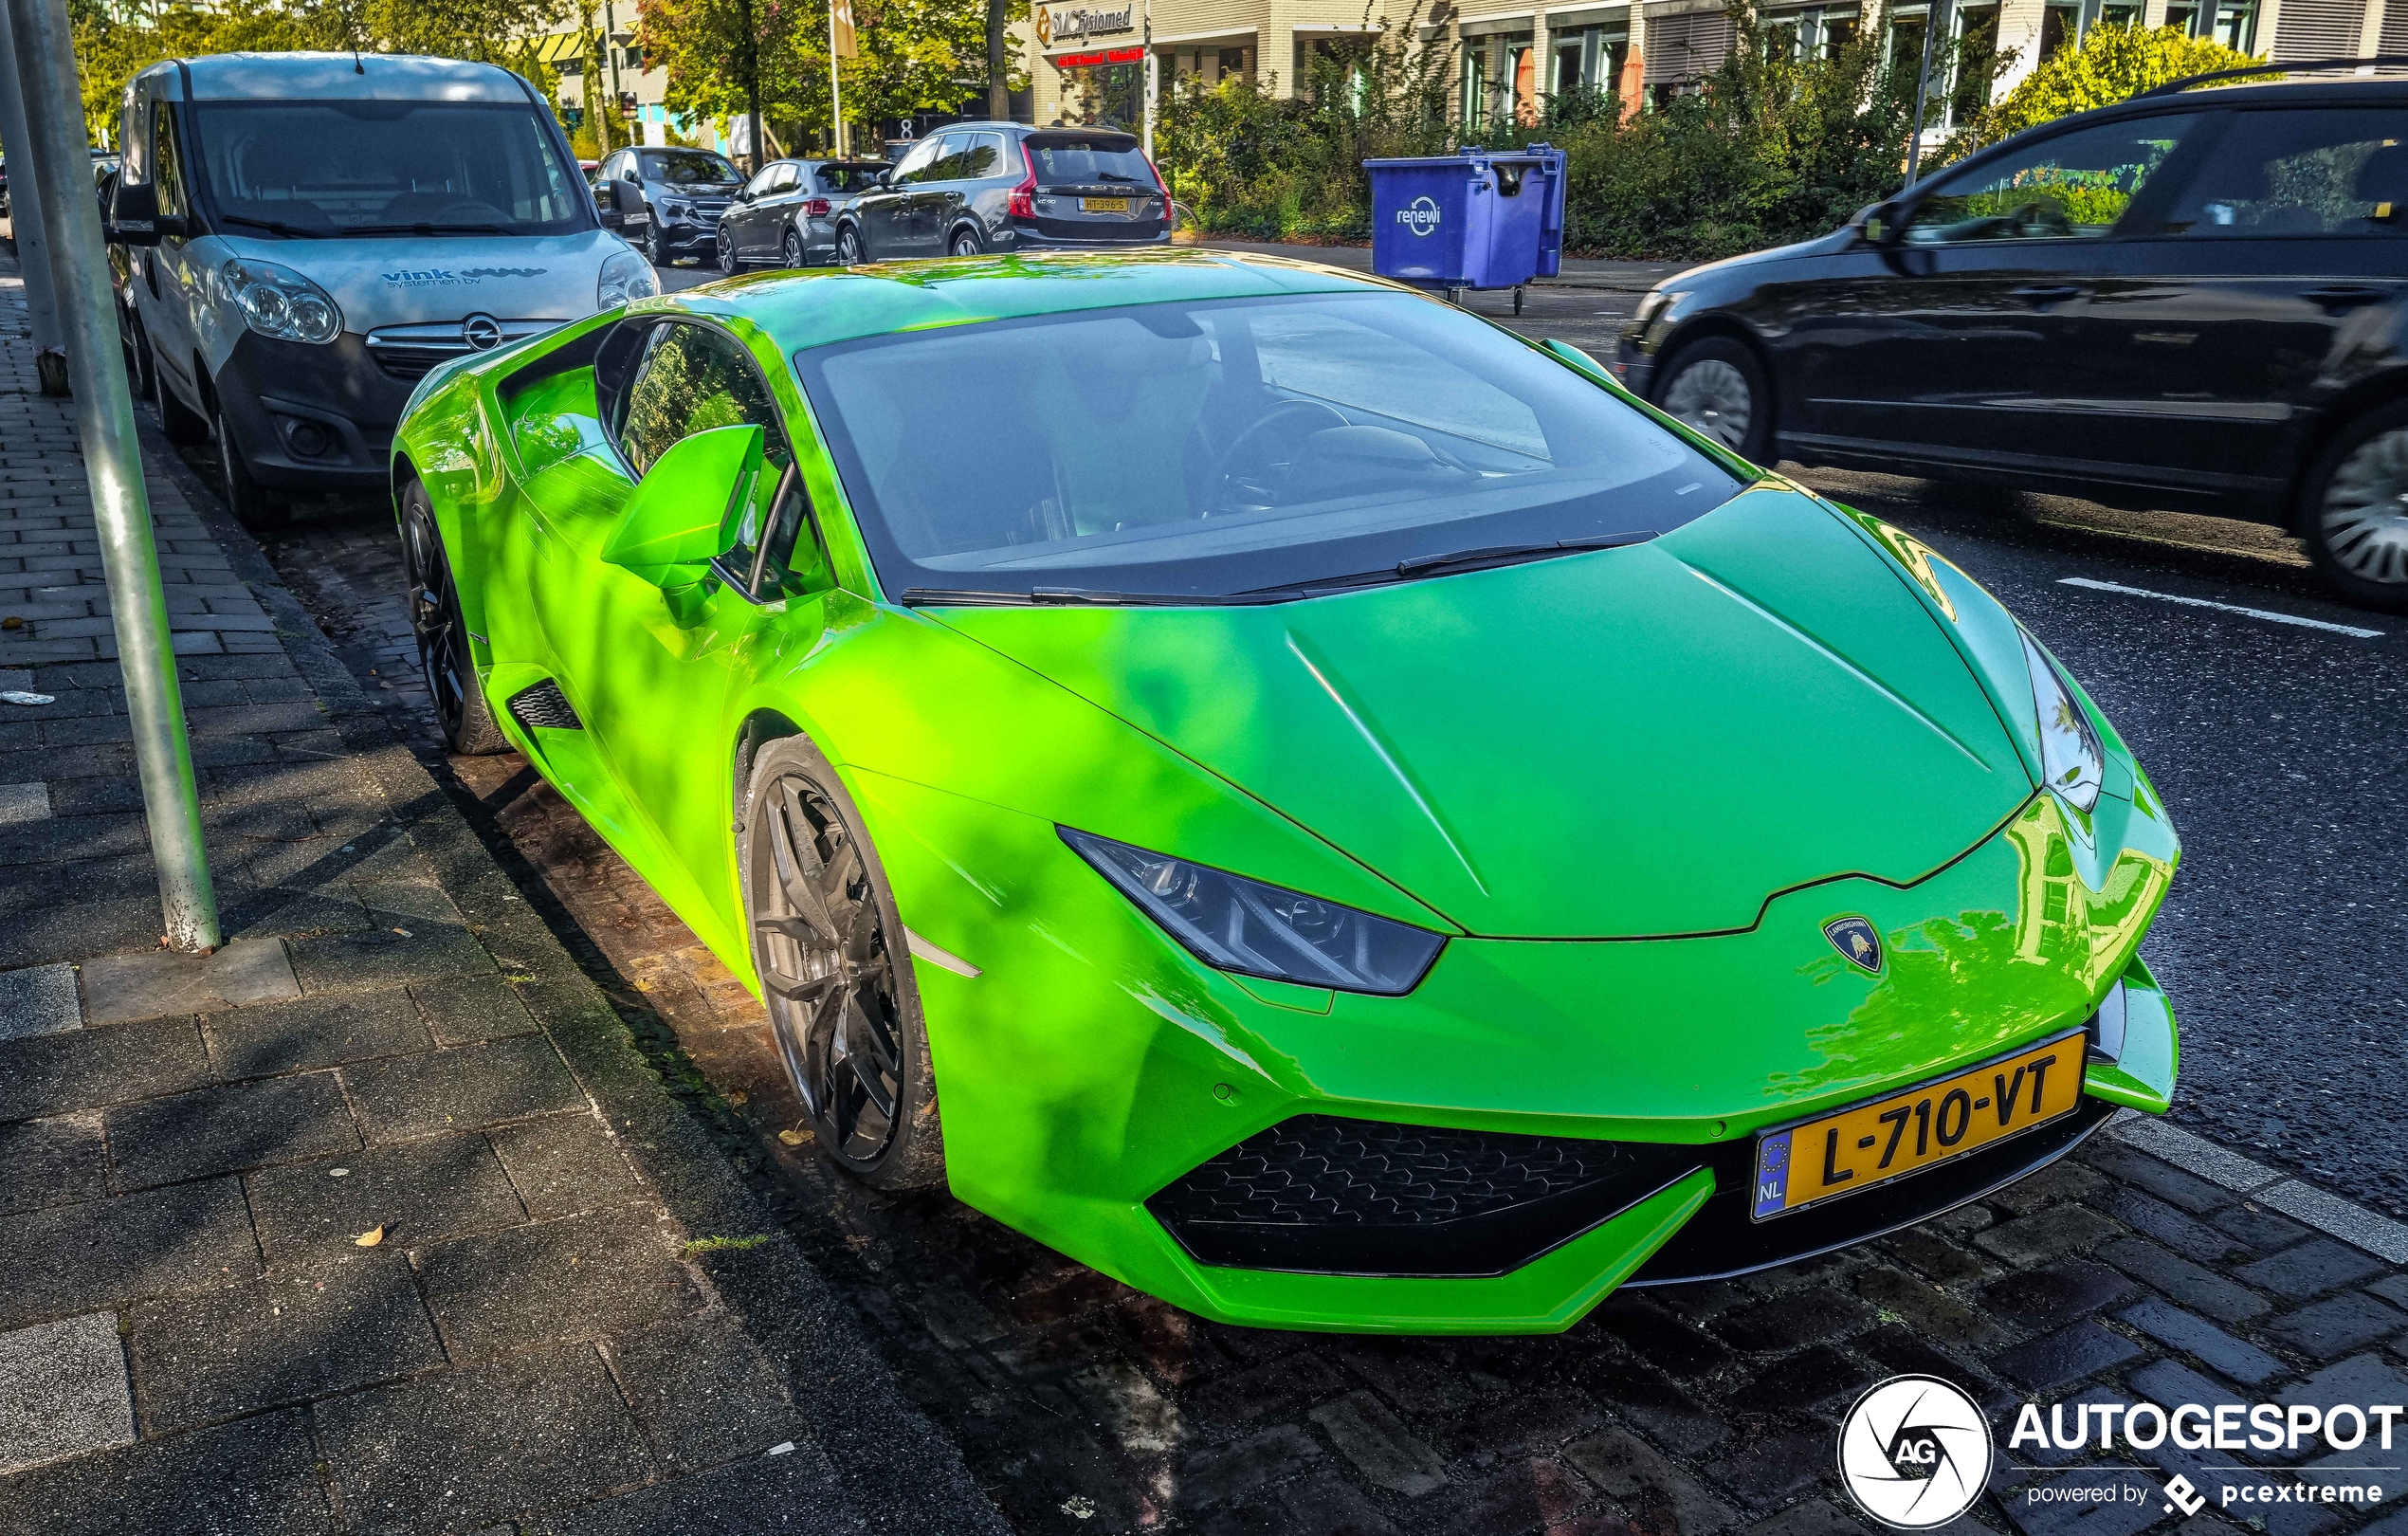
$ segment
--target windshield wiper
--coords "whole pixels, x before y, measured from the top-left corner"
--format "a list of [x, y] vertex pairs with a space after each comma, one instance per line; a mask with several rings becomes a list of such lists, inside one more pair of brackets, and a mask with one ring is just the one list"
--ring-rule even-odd
[[1025, 592], [913, 587], [905, 589], [898, 599], [906, 606], [1259, 606], [1306, 595], [1302, 589], [1273, 588], [1235, 594], [1187, 594], [1113, 592], [1078, 588], [1036, 587]]
[[1490, 546], [1407, 558], [1389, 568], [1329, 577], [1262, 592], [1319, 591], [1411, 580], [1464, 571], [1489, 568], [1646, 542], [1658, 536], [1654, 529], [1551, 541]]
[[1099, 171], [1097, 174], [1099, 180], [1138, 184], [1140, 178], [1120, 174], [1106, 171]]
[[220, 214], [219, 222], [265, 229], [284, 236], [305, 238], [324, 238], [324, 231], [293, 225], [282, 221], [258, 219], [238, 215]]
[[476, 233], [509, 234], [517, 232], [510, 228], [496, 224], [447, 224], [416, 223], [358, 226], [345, 228], [339, 231], [345, 237], [359, 237], [402, 234], [413, 234], [423, 236], [438, 234], [472, 234]]

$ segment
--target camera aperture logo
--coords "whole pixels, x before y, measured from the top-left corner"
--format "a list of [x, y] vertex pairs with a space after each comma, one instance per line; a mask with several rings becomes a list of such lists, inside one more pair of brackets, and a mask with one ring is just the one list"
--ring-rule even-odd
[[1987, 1486], [1993, 1458], [1991, 1432], [1978, 1404], [1955, 1384], [1934, 1377], [1912, 1375], [1891, 1378], [1869, 1389], [1852, 1408], [1841, 1425], [1837, 1465], [1843, 1484], [1859, 1507], [1879, 1523], [1902, 1530], [1926, 1530], [1955, 1519], [1972, 1506]]

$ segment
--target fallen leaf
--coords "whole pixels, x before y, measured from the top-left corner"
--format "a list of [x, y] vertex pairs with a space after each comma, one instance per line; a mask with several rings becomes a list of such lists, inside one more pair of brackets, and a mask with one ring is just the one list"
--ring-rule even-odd
[[778, 1141], [789, 1146], [797, 1146], [803, 1143], [806, 1138], [802, 1132], [790, 1128], [778, 1131]]
[[9, 615], [4, 618], [0, 618], [0, 630], [12, 631], [23, 629], [26, 621], [19, 615]]
[[386, 1235], [386, 1226], [379, 1225], [360, 1234], [354, 1239], [356, 1246], [369, 1248], [380, 1245]]
[[748, 1101], [747, 1095], [739, 1091], [728, 1095], [728, 1102], [732, 1106], [740, 1107], [746, 1105]]
[[410, 930], [395, 925], [390, 930], [395, 934], [407, 938], [413, 936]]
[[0, 701], [21, 705], [46, 705], [55, 703], [55, 696], [23, 690], [0, 690]]

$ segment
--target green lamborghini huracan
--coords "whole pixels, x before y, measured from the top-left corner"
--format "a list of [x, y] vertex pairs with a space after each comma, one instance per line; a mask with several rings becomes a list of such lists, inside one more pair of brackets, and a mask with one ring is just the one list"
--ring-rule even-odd
[[429, 373], [398, 427], [392, 475], [427, 674], [458, 751], [522, 751], [762, 999], [824, 1154], [882, 1188], [929, 1185], [1194, 1313], [1252, 1326], [1426, 1333], [1561, 1330], [1615, 1288], [1734, 1274], [1848, 1245], [1955, 1206], [2058, 1159], [2120, 1106], [2163, 1111], [2178, 1064], [2170, 1005], [2137, 956], [2180, 856], [2166, 813], [2117, 734], [2050, 655], [1970, 578], [1908, 536], [1747, 465], [1633, 399], [1591, 361], [1384, 282], [1290, 261], [1195, 251], [916, 263], [740, 278], [623, 307]]

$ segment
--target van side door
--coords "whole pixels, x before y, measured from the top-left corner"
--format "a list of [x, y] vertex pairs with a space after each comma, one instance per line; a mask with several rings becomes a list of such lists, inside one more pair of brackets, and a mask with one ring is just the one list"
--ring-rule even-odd
[[[202, 307], [210, 302], [209, 276], [189, 254], [193, 240], [205, 233], [189, 224], [186, 236], [164, 239], [145, 252], [137, 300], [146, 330], [156, 352], [162, 376], [193, 410], [207, 413], [206, 380], [201, 375]], [[156, 188], [159, 213], [191, 221], [197, 218], [191, 195], [185, 140], [178, 122], [175, 101], [155, 95], [149, 101], [147, 131], [151, 178]]]

